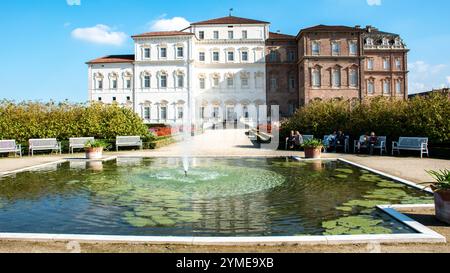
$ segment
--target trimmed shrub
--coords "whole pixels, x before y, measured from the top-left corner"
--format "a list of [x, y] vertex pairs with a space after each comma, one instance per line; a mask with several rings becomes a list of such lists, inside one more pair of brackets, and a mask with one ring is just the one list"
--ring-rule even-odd
[[282, 122], [282, 136], [288, 136], [291, 130], [298, 130], [305, 134], [312, 134], [319, 139], [335, 130], [341, 130], [357, 139], [363, 133], [374, 131], [378, 135], [386, 135], [389, 139], [394, 140], [401, 136], [429, 137], [431, 144], [450, 144], [450, 102], [447, 92], [433, 94], [427, 97], [416, 97], [408, 101], [404, 101], [379, 97], [361, 103], [353, 101], [339, 101], [335, 100], [325, 101], [316, 101], [298, 110], [293, 117]]
[[141, 118], [130, 109], [121, 107], [117, 105], [106, 105], [98, 103], [94, 103], [89, 105], [62, 103], [56, 104], [52, 102], [48, 103], [24, 102], [18, 104], [8, 101], [2, 101], [0, 104], [0, 139], [15, 139], [20, 143], [26, 144], [29, 138], [56, 138], [59, 140], [66, 140], [72, 137], [94, 137], [98, 139], [112, 140], [119, 135], [138, 135], [144, 138], [145, 142], [153, 139], [153, 135], [149, 132], [147, 126], [143, 124]]

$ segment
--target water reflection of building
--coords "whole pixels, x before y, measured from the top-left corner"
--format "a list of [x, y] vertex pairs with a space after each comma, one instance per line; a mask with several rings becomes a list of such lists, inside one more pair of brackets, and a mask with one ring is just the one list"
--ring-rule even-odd
[[192, 209], [197, 212], [201, 213], [203, 217], [199, 221], [194, 224], [194, 228], [206, 234], [211, 233], [218, 233], [226, 235], [236, 235], [261, 234], [270, 232], [270, 216], [268, 212], [268, 202], [264, 193], [254, 193], [249, 199], [244, 196], [240, 196], [225, 198], [218, 198], [210, 200], [200, 200], [193, 202]]

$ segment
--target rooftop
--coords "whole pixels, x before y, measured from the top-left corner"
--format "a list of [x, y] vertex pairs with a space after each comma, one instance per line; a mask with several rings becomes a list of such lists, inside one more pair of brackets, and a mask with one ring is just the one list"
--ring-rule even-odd
[[180, 31], [160, 31], [158, 32], [149, 32], [136, 35], [132, 36], [132, 38], [138, 38], [155, 37], [159, 37], [176, 36], [180, 36], [191, 35], [195, 35], [192, 33]]
[[269, 24], [269, 22], [262, 21], [251, 19], [232, 16], [229, 16], [225, 17], [219, 18], [193, 23], [191, 25], [234, 25], [253, 24]]
[[295, 36], [286, 34], [271, 32], [269, 34], [269, 39], [278, 40], [295, 40], [296, 38]]
[[87, 64], [99, 64], [118, 63], [130, 63], [134, 62], [135, 58], [135, 55], [130, 55], [111, 55], [95, 59], [87, 62]]

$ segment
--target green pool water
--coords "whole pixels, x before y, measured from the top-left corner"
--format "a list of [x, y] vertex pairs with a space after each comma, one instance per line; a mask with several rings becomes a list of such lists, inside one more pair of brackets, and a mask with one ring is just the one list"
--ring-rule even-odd
[[0, 177], [0, 232], [31, 233], [126, 235], [169, 236], [270, 236], [415, 233], [412, 230], [376, 209], [375, 205], [432, 203], [432, 195], [337, 161], [299, 161], [289, 158], [228, 158], [224, 159], [208, 158], [189, 158], [189, 171], [186, 177], [183, 166], [183, 159], [177, 158], [144, 159], [140, 158], [121, 158], [116, 161], [89, 163], [78, 161], [63, 163], [38, 170]]

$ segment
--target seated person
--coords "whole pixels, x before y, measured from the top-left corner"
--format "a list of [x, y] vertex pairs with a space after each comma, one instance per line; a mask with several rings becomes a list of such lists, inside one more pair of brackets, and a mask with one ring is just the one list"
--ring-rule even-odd
[[368, 139], [368, 143], [370, 146], [370, 153], [372, 156], [374, 147], [376, 145], [378, 141], [378, 137], [376, 136], [375, 132], [372, 132], [369, 137]]
[[294, 148], [296, 149], [300, 149], [300, 148], [303, 143], [304, 142], [303, 137], [300, 133], [301, 132], [297, 131], [295, 132], [294, 141]]
[[332, 148], [335, 149], [337, 145], [337, 134], [335, 130], [332, 134], [330, 134], [326, 140], [328, 148]]
[[357, 147], [358, 153], [360, 152], [362, 147], [367, 147], [369, 143], [369, 138], [368, 133], [366, 133], [360, 137], [358, 142], [358, 146]]
[[288, 150], [289, 149], [294, 149], [295, 134], [294, 131], [291, 131], [290, 136], [286, 138], [286, 142]]
[[345, 149], [345, 147], [346, 137], [342, 130], [338, 131], [336, 138], [336, 148], [339, 147], [344, 147], [344, 151]]

